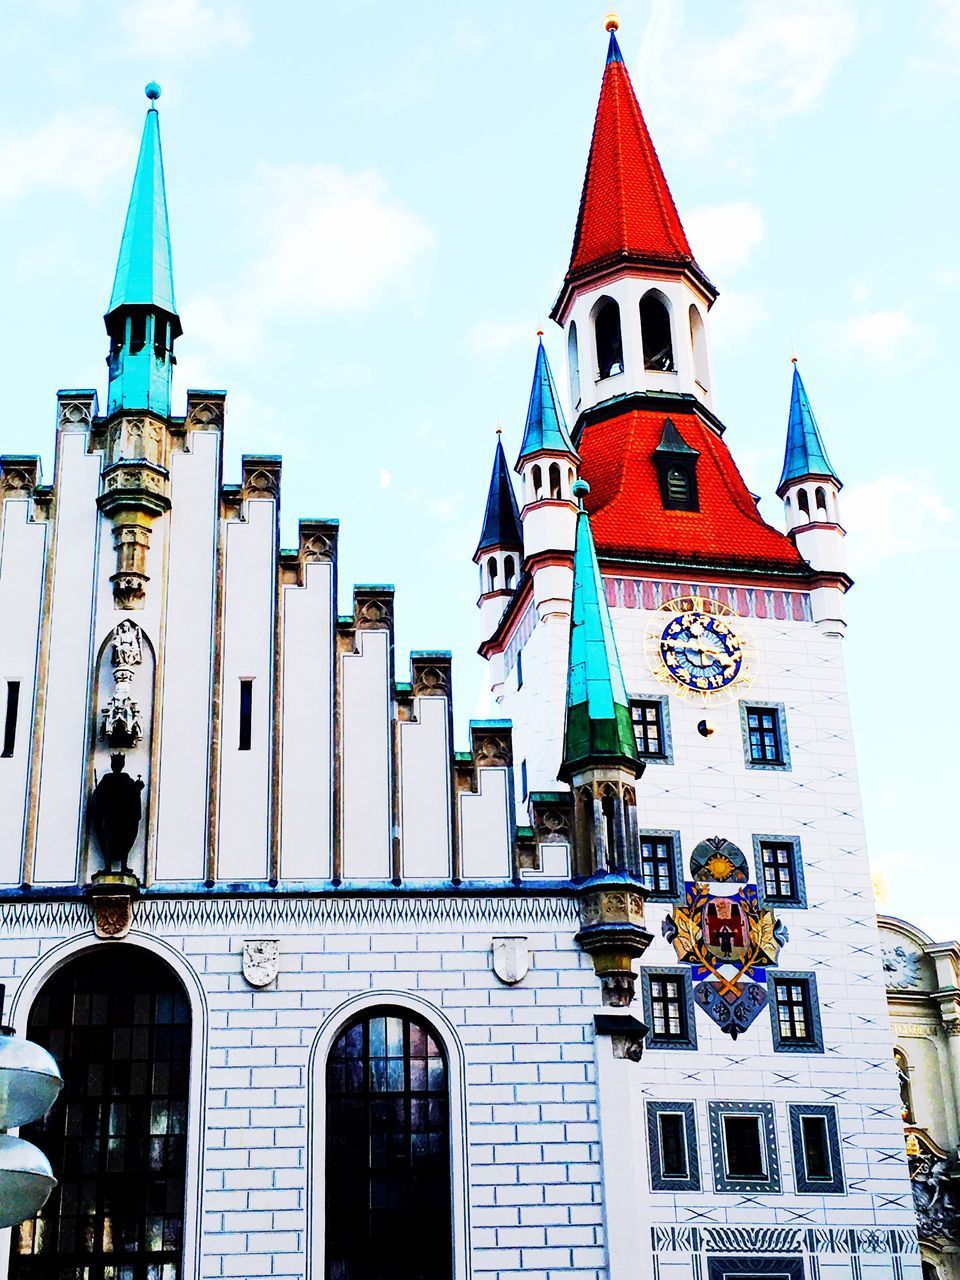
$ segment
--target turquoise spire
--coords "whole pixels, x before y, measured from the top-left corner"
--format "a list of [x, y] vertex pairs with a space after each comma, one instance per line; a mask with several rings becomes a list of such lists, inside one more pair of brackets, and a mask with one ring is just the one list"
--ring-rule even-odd
[[574, 556], [574, 577], [569, 654], [563, 760], [559, 776], [566, 781], [591, 764], [625, 766], [639, 776], [643, 766], [639, 761], [622, 671], [587, 512], [581, 498], [590, 489], [584, 480], [573, 485], [574, 496], [580, 497]]
[[517, 462], [517, 468], [532, 455], [542, 452], [564, 453], [574, 458], [578, 457], [570, 439], [549, 363], [542, 341], [542, 330], [538, 335], [539, 340], [534, 374], [521, 449]]
[[794, 358], [792, 387], [784, 462], [777, 492], [782, 498], [784, 489], [793, 481], [808, 477], [821, 478], [831, 478], [840, 484], [839, 479], [828, 457], [819, 428]]
[[173, 341], [183, 332], [176, 308], [158, 112], [156, 106], [161, 90], [153, 81], [144, 90], [149, 101], [109, 306], [104, 320], [110, 335], [108, 414], [122, 408], [151, 409], [164, 416], [169, 415]]
[[481, 535], [475, 555], [493, 547], [516, 549], [521, 549], [523, 544], [521, 525], [517, 501], [509, 473], [499, 431]]

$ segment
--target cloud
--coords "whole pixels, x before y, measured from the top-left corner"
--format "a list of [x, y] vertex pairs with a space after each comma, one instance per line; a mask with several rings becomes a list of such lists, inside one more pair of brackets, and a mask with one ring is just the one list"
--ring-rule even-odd
[[380, 489], [387, 489], [392, 483], [392, 477], [391, 473], [388, 469], [381, 467], [378, 471], [378, 479]]
[[533, 332], [529, 324], [515, 323], [502, 323], [490, 321], [481, 321], [473, 327], [466, 339], [466, 345], [473, 354], [479, 356], [499, 355], [511, 349], [532, 343]]
[[39, 192], [69, 192], [93, 201], [98, 199], [107, 180], [122, 168], [132, 167], [129, 123], [122, 125], [115, 113], [100, 109], [56, 112], [46, 124], [19, 134], [0, 135], [0, 205], [11, 204]]
[[731, 275], [746, 262], [754, 247], [762, 240], [764, 233], [763, 217], [758, 206], [748, 201], [727, 204], [695, 207], [685, 217], [686, 228], [698, 260], [709, 275], [718, 278]]
[[250, 26], [230, 5], [205, 5], [199, 0], [128, 0], [116, 10], [122, 54], [179, 63], [205, 56], [222, 47], [238, 49], [247, 45], [252, 37]]
[[[693, 151], [705, 149], [742, 126], [755, 126], [759, 119], [768, 124], [810, 108], [819, 98], [837, 69], [855, 46], [857, 28], [850, 0], [749, 0], [739, 6], [740, 22], [718, 38], [702, 33], [699, 21], [685, 24], [683, 0], [654, 0], [642, 45], [637, 80], [658, 119], [658, 130], [671, 143]], [[722, 7], [725, 16], [732, 6]]]
[[851, 486], [843, 490], [841, 516], [848, 534], [849, 557], [853, 571], [873, 567], [897, 555], [918, 554], [953, 537], [954, 513], [938, 490], [933, 475], [927, 471], [911, 474], [883, 476], [867, 484]]
[[862, 312], [848, 320], [842, 327], [843, 339], [850, 348], [862, 355], [877, 361], [886, 361], [908, 349], [920, 331], [914, 323], [903, 311], [887, 310], [878, 310], [870, 312]]

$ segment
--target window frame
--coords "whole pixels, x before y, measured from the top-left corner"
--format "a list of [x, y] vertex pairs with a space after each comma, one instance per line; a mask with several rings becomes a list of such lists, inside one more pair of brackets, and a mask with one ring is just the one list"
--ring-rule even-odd
[[661, 840], [669, 844], [670, 852], [667, 861], [670, 871], [671, 886], [667, 889], [647, 888], [647, 901], [673, 902], [681, 894], [683, 882], [680, 831], [665, 829], [639, 829], [637, 833], [637, 862], [634, 871], [638, 878], [643, 882], [643, 870], [642, 847], [644, 841]]
[[[792, 766], [785, 705], [781, 702], [772, 702], [752, 699], [739, 702], [744, 756], [747, 769], [767, 771], [790, 771]], [[751, 751], [749, 717], [751, 711], [775, 712], [781, 759], [777, 761], [762, 761], [753, 759]]]
[[[799, 837], [761, 833], [752, 836], [756, 877], [759, 900], [765, 905], [775, 908], [785, 907], [789, 908], [806, 909], [808, 904], [802, 858], [801, 843]], [[791, 877], [793, 885], [793, 893], [790, 897], [768, 896], [764, 871], [763, 856], [764, 846], [785, 845], [791, 848]]]
[[[638, 693], [627, 696], [632, 725], [636, 725], [633, 715], [634, 707], [639, 704], [656, 704], [659, 709], [658, 719], [661, 747], [661, 753], [656, 755], [643, 752], [638, 745], [638, 754], [645, 763], [674, 765], [674, 761], [669, 702], [669, 695], [649, 693]], [[636, 741], [636, 732], [634, 728], [634, 737]]]
[[739, 1280], [766, 1277], [770, 1280], [804, 1280], [804, 1263], [801, 1257], [761, 1257], [751, 1255], [740, 1257], [711, 1257], [708, 1261], [708, 1280]]
[[[770, 1010], [771, 1024], [774, 1051], [784, 1053], [824, 1053], [823, 1033], [820, 1015], [816, 976], [812, 972], [784, 970], [778, 968], [767, 977], [771, 988], [767, 1004]], [[806, 990], [806, 1008], [808, 1028], [808, 1038], [803, 1041], [784, 1038], [781, 1033], [776, 983], [801, 982]]]
[[[714, 1186], [717, 1193], [736, 1193], [779, 1194], [782, 1189], [779, 1152], [777, 1144], [773, 1103], [765, 1101], [746, 1102], [707, 1100], [711, 1152], [714, 1168]], [[767, 1164], [766, 1176], [761, 1179], [732, 1177], [728, 1172], [726, 1154], [724, 1116], [756, 1116], [760, 1122]]]
[[[702, 1190], [695, 1110], [694, 1103], [687, 1101], [676, 1102], [664, 1101], [647, 1101], [646, 1105], [650, 1187], [654, 1191], [698, 1191]], [[687, 1164], [687, 1171], [684, 1177], [664, 1175], [662, 1163], [661, 1148], [660, 1118], [661, 1114], [678, 1114], [683, 1117]]]
[[[793, 1154], [795, 1188], [798, 1194], [817, 1194], [840, 1195], [846, 1192], [837, 1108], [831, 1104], [788, 1103], [789, 1124]], [[803, 1132], [803, 1119], [811, 1117], [823, 1119], [826, 1125], [827, 1143], [830, 1162], [830, 1177], [811, 1177], [807, 1171], [806, 1156]]]
[[[688, 1050], [697, 1048], [697, 1034], [692, 980], [689, 968], [678, 966], [652, 966], [648, 968], [642, 966], [640, 972], [644, 1018], [648, 1028], [646, 1046], [651, 1049]], [[654, 1001], [652, 983], [658, 977], [677, 979], [681, 985], [680, 999], [683, 1010], [684, 1034], [676, 1038], [658, 1036], [654, 1029]]]

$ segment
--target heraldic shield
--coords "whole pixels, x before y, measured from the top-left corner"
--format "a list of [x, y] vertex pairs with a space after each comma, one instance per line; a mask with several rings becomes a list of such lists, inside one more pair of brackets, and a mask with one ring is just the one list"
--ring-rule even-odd
[[681, 962], [691, 965], [695, 1003], [726, 1033], [734, 1039], [748, 1028], [767, 1003], [766, 969], [777, 964], [780, 950], [787, 939], [787, 931], [771, 909], [761, 906], [755, 884], [714, 884], [696, 881], [684, 883], [685, 898], [663, 922], [663, 935], [672, 944]]

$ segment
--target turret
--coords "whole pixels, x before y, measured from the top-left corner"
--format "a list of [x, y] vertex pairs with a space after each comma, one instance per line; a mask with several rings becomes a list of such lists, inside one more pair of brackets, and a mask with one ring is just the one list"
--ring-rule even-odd
[[612, 14], [607, 21], [610, 40], [569, 268], [551, 316], [565, 329], [571, 404], [575, 416], [620, 396], [653, 392], [691, 395], [712, 409], [712, 389], [706, 316], [718, 293], [695, 260], [646, 125], [616, 38], [617, 20]]
[[844, 530], [840, 522], [839, 495], [842, 485], [830, 461], [794, 357], [790, 407], [783, 467], [777, 491], [784, 504], [788, 532], [804, 559], [819, 573], [837, 580], [813, 589], [812, 600], [815, 620], [842, 634], [846, 615], [843, 597], [849, 585], [845, 570]]
[[123, 233], [114, 282], [105, 322], [110, 339], [107, 415], [122, 409], [149, 410], [161, 417], [169, 417], [174, 342], [182, 330], [175, 303], [169, 230], [157, 107], [160, 89], [153, 81], [144, 90], [150, 103], [146, 116], [133, 186]]
[[534, 374], [521, 449], [515, 468], [522, 478], [522, 518], [524, 562], [533, 579], [535, 601], [540, 617], [569, 613], [572, 579], [569, 558], [574, 548], [577, 506], [573, 493], [580, 459], [571, 441], [540, 332]]
[[519, 510], [499, 431], [481, 535], [473, 558], [480, 571], [480, 594], [478, 602], [481, 618], [482, 640], [488, 639], [495, 631], [505, 608], [517, 585], [522, 559], [523, 538]]

